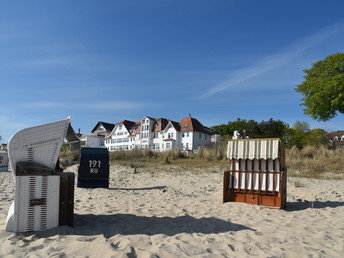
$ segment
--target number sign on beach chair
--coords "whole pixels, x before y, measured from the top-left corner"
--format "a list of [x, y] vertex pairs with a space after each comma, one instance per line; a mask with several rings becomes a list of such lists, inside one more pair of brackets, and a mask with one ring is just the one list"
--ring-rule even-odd
[[279, 208], [284, 208], [286, 201], [286, 179], [285, 156], [284, 146], [280, 139], [274, 138], [269, 139], [241, 139], [228, 141], [227, 157], [229, 160], [229, 170], [224, 172], [223, 193], [223, 202], [241, 202]]
[[105, 148], [95, 148], [85, 147], [80, 149], [80, 161], [78, 171], [78, 182], [76, 186], [86, 188], [95, 188], [100, 187], [105, 188], [109, 188], [109, 151]]
[[6, 226], [6, 230], [12, 232], [17, 232], [40, 231], [59, 226], [60, 200], [60, 186], [61, 178], [66, 178], [66, 175], [61, 176], [55, 170], [56, 165], [61, 147], [67, 134], [75, 132], [70, 125], [70, 118], [64, 120], [28, 128], [19, 131], [12, 136], [8, 144], [9, 160], [15, 182], [14, 201], [11, 206], [7, 217]]

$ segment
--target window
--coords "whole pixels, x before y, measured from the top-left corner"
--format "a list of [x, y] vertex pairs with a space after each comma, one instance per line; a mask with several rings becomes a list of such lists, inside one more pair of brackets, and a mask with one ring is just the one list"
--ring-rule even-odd
[[171, 144], [170, 143], [166, 143], [166, 149], [170, 149]]
[[189, 144], [187, 142], [186, 144], [186, 148], [188, 151], [189, 147]]
[[185, 137], [185, 134], [183, 132], [182, 137]]
[[122, 130], [122, 125], [119, 125], [119, 130]]
[[171, 134], [169, 132], [168, 134], [168, 138], [171, 138]]
[[171, 134], [171, 138], [173, 138], [174, 137], [172, 132]]
[[199, 134], [199, 139], [201, 139], [201, 134]]
[[205, 141], [207, 139], [207, 135], [205, 135]]
[[187, 132], [187, 137], [189, 137], [189, 132]]
[[162, 144], [162, 149], [164, 149], [164, 144]]

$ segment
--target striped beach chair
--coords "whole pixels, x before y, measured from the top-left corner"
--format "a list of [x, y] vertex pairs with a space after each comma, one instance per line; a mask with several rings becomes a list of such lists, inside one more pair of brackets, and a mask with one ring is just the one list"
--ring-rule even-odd
[[228, 141], [227, 157], [229, 161], [229, 170], [224, 172], [223, 191], [223, 202], [242, 202], [278, 208], [284, 208], [286, 201], [286, 179], [287, 173], [285, 165], [285, 149], [283, 143], [277, 138], [270, 138], [268, 139], [237, 139]]

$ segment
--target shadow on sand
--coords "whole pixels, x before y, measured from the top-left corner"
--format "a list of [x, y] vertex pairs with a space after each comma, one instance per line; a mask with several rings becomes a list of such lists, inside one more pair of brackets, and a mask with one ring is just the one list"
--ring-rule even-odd
[[200, 218], [198, 219], [190, 216], [170, 217], [151, 217], [139, 216], [131, 214], [94, 215], [90, 214], [75, 214], [75, 228], [61, 227], [45, 231], [46, 232], [37, 232], [33, 235], [40, 237], [47, 237], [58, 234], [63, 235], [71, 234], [76, 235], [90, 236], [92, 235], [103, 234], [105, 238], [110, 238], [115, 235], [119, 234], [124, 235], [129, 235], [142, 234], [152, 236], [152, 235], [163, 234], [171, 236], [181, 233], [196, 233], [211, 234], [222, 233], [231, 231], [250, 230], [256, 231], [255, 230], [245, 226], [216, 218], [212, 217], [208, 218]]
[[304, 201], [300, 202], [288, 202], [285, 209], [287, 211], [298, 211], [308, 209], [320, 209], [329, 207], [330, 208], [334, 208], [344, 206], [344, 202], [336, 201], [327, 201], [323, 202], [317, 201], [312, 202], [310, 201]]
[[166, 188], [168, 186], [154, 186], [156, 187], [151, 187], [135, 188], [108, 188], [108, 190], [118, 190], [129, 191], [133, 190], [134, 191], [149, 190], [162, 190]]

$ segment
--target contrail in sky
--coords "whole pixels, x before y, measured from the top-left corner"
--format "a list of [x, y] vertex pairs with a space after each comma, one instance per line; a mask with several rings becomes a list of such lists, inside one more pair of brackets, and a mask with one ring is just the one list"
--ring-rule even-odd
[[301, 53], [310, 48], [318, 44], [324, 40], [334, 35], [339, 33], [344, 30], [344, 22], [342, 21], [329, 26], [324, 28], [318, 31], [312, 35], [304, 38], [292, 44], [280, 53], [268, 56], [263, 59], [263, 60], [243, 68], [237, 70], [233, 72], [229, 75], [229, 79], [210, 89], [198, 98], [200, 99], [204, 99], [238, 84], [252, 78], [267, 72], [282, 64], [286, 63]]

